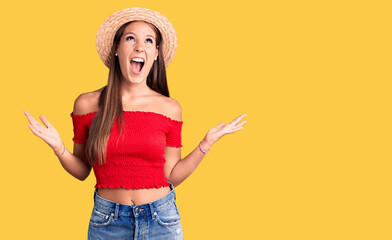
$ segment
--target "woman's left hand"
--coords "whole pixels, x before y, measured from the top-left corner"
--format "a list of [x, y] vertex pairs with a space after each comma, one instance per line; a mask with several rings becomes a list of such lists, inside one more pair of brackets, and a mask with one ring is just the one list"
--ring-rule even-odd
[[242, 114], [234, 119], [234, 120], [227, 124], [225, 122], [221, 122], [220, 124], [213, 128], [208, 131], [206, 135], [205, 140], [212, 145], [214, 143], [217, 141], [226, 134], [232, 133], [237, 131], [243, 128], [242, 125], [243, 125], [247, 122], [246, 120], [242, 122], [238, 122], [247, 115], [246, 114]]

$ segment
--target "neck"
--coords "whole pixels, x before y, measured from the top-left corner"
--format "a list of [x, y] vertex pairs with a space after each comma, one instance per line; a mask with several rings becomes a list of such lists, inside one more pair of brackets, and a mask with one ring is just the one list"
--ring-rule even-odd
[[146, 81], [143, 81], [139, 83], [135, 83], [125, 82], [123, 80], [120, 93], [122, 99], [135, 99], [143, 96], [150, 95], [152, 91], [146, 83]]

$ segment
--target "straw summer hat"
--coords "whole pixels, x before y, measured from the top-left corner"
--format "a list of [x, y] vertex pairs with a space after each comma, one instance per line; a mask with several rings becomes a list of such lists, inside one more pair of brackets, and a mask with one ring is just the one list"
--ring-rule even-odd
[[114, 37], [118, 29], [124, 24], [130, 21], [139, 20], [148, 22], [154, 25], [161, 33], [163, 39], [161, 45], [166, 68], [171, 62], [177, 49], [177, 34], [171, 22], [164, 16], [156, 11], [144, 8], [136, 7], [134, 8], [129, 8], [118, 11], [109, 16], [101, 25], [97, 33], [96, 40], [96, 45], [99, 56], [105, 65], [110, 69], [111, 54], [110, 56]]

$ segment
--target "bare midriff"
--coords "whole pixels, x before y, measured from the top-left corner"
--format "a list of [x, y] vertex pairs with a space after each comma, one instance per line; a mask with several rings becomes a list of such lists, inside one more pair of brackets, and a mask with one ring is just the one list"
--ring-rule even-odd
[[160, 187], [162, 188], [139, 189], [132, 189], [118, 188], [114, 189], [108, 188], [98, 188], [97, 192], [99, 196], [105, 199], [115, 202], [128, 205], [132, 205], [136, 206], [152, 202], [157, 200], [161, 198], [167, 194], [171, 191], [170, 186]]

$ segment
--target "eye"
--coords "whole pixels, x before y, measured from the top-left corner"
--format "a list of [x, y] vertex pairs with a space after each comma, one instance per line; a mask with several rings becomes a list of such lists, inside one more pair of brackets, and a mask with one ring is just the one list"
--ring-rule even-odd
[[151, 43], [153, 43], [153, 40], [150, 38], [146, 39], [151, 41]]
[[127, 40], [129, 38], [135, 39], [131, 36], [129, 36], [124, 39]]

